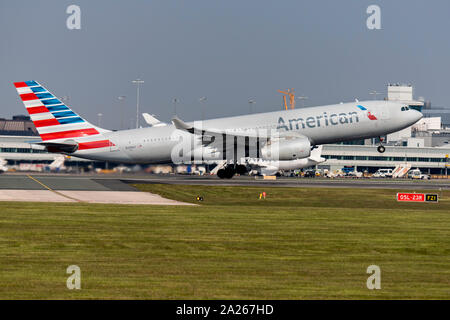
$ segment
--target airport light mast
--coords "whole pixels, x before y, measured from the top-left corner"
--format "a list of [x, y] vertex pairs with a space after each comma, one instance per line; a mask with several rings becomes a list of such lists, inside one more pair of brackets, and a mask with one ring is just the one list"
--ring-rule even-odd
[[374, 96], [374, 100], [377, 100], [377, 95], [380, 94], [380, 93], [375, 90], [371, 90], [373, 91], [369, 92], [369, 94]]
[[138, 79], [132, 81], [132, 83], [137, 85], [137, 99], [136, 116], [136, 128], [140, 127], [139, 126], [139, 106], [140, 88], [140, 84], [143, 84], [144, 82], [144, 80], [142, 80], [138, 78]]
[[177, 115], [177, 106], [178, 98], [174, 97], [176, 98], [173, 98], [174, 110], [174, 115]]
[[100, 128], [101, 124], [101, 119], [103, 115], [102, 113], [98, 113], [98, 125]]
[[205, 104], [207, 100], [208, 99], [204, 96], [205, 97], [201, 97], [199, 100], [201, 104], [201, 120], [203, 121], [205, 117]]
[[252, 108], [253, 104], [257, 103], [254, 101], [256, 100], [250, 99], [248, 100], [249, 106], [249, 114], [252, 114], [253, 112]]
[[296, 98], [299, 99], [301, 102], [301, 106], [303, 109], [304, 105], [304, 101], [308, 99], [310, 99], [306, 96], [300, 96]]
[[124, 105], [126, 96], [122, 95], [118, 97], [119, 102], [120, 100], [121, 114], [121, 125], [120, 129], [123, 130], [124, 128], [124, 109], [125, 109]]

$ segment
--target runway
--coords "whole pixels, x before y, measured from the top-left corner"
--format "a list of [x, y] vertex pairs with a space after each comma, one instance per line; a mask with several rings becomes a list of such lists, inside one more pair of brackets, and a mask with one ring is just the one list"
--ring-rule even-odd
[[264, 180], [260, 177], [254, 177], [244, 176], [231, 179], [220, 179], [215, 176], [168, 175], [138, 174], [114, 174], [110, 175], [100, 174], [77, 175], [71, 174], [35, 174], [9, 173], [0, 175], [0, 190], [41, 190], [72, 191], [105, 191], [126, 192], [123, 194], [131, 196], [131, 192], [138, 192], [131, 184], [147, 183], [156, 184], [208, 185], [215, 186], [260, 186], [283, 187], [311, 187], [362, 188], [383, 188], [405, 190], [450, 190], [450, 179], [425, 180], [393, 179], [355, 179], [297, 178], [278, 178], [274, 180]]
[[342, 178], [338, 179], [316, 178], [278, 178], [275, 180], [263, 180], [262, 177], [235, 177], [231, 179], [220, 179], [214, 176], [185, 176], [181, 175], [175, 176], [162, 176], [156, 176], [136, 177], [123, 177], [119, 180], [126, 183], [133, 184], [144, 183], [165, 184], [203, 185], [222, 186], [260, 186], [283, 187], [295, 187], [342, 188], [373, 188], [388, 189], [411, 190], [422, 190], [431, 189], [435, 190], [440, 189], [445, 190], [450, 189], [450, 179], [430, 180], [429, 181], [401, 179], [397, 180], [389, 179], [348, 179]]

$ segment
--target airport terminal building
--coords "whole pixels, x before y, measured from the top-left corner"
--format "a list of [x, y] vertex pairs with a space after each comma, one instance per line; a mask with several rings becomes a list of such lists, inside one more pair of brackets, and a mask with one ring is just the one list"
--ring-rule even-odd
[[413, 168], [418, 168], [422, 171], [431, 174], [446, 175], [450, 163], [448, 157], [450, 153], [450, 148], [416, 147], [390, 146], [386, 146], [386, 151], [382, 154], [377, 152], [376, 146], [352, 145], [325, 145], [321, 156], [328, 160], [318, 165], [318, 169], [327, 169], [331, 171], [342, 169], [344, 167], [353, 167], [358, 171], [367, 171], [371, 174], [381, 168], [393, 168], [399, 165], [407, 165]]
[[[60, 154], [48, 153], [43, 147], [33, 144], [41, 140], [33, 123], [28, 116], [19, 115], [9, 119], [0, 119], [0, 161], [6, 161], [8, 165], [25, 170], [33, 164], [47, 165], [62, 157]], [[97, 163], [84, 159], [73, 157], [66, 157], [65, 165], [69, 167], [79, 168], [85, 168], [105, 165], [101, 163]]]

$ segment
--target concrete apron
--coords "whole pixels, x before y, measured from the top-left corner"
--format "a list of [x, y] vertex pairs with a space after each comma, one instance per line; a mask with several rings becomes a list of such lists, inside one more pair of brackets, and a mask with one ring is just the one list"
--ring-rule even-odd
[[92, 203], [117, 204], [135, 204], [158, 205], [196, 205], [193, 204], [177, 201], [164, 198], [159, 195], [145, 192], [121, 191], [87, 191], [33, 190], [5, 190], [0, 189], [0, 201], [40, 202], [69, 202]]

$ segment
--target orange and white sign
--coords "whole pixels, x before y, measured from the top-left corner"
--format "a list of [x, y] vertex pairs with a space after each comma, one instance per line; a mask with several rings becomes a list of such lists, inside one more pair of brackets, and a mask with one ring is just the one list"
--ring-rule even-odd
[[421, 193], [397, 193], [397, 201], [416, 202], [424, 202], [425, 200], [425, 194]]
[[438, 194], [433, 194], [413, 193], [397, 193], [397, 201], [406, 202], [432, 202], [437, 203], [438, 201]]

